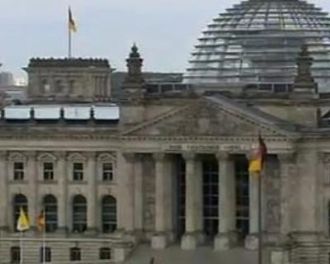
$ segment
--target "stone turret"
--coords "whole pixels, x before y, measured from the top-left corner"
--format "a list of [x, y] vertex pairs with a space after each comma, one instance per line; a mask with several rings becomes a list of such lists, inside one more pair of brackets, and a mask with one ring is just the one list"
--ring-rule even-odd
[[143, 99], [145, 94], [145, 81], [143, 77], [142, 70], [143, 60], [140, 56], [137, 46], [134, 44], [131, 49], [129, 56], [130, 57], [126, 60], [128, 69], [128, 73], [124, 81], [122, 89], [123, 89], [124, 93], [124, 97], [123, 99], [130, 101], [139, 101]]
[[36, 102], [40, 101], [63, 102], [88, 102], [109, 101], [111, 98], [111, 74], [112, 70], [107, 59], [68, 58], [32, 58], [29, 63], [28, 67], [25, 69], [28, 74], [28, 100]]
[[317, 83], [315, 82], [311, 72], [311, 66], [313, 62], [313, 59], [309, 53], [307, 45], [304, 44], [301, 49], [297, 58], [297, 74], [294, 81], [293, 88], [293, 92], [296, 93], [309, 95], [307, 94], [316, 94], [317, 92]]

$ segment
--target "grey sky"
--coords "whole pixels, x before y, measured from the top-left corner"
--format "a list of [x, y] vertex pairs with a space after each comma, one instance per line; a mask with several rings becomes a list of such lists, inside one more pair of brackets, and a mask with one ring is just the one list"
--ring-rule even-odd
[[[112, 66], [120, 70], [125, 69], [125, 59], [133, 42], [137, 43], [145, 60], [145, 70], [162, 71], [182, 71], [186, 68], [189, 55], [200, 33], [212, 19], [225, 9], [241, 1], [237, 0], [222, 1], [218, 0], [0, 0], [0, 23], [1, 27], [0, 60], [3, 64], [2, 70], [11, 70], [17, 75], [22, 75], [20, 68], [26, 66], [30, 57], [64, 57], [67, 53], [67, 5], [71, 5], [73, 15], [78, 25], [78, 31], [73, 37], [73, 51], [75, 57], [104, 57], [109, 59]], [[330, 11], [330, 2], [326, 0], [309, 0], [326, 11]]]

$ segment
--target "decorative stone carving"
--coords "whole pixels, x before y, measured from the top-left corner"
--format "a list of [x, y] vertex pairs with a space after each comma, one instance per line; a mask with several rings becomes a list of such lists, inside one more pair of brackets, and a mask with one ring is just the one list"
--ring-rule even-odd
[[39, 161], [48, 162], [46, 161], [50, 162], [54, 162], [58, 159], [57, 158], [54, 154], [50, 153], [39, 153], [38, 157], [37, 155], [37, 160]]
[[264, 195], [265, 207], [266, 212], [264, 213], [265, 219], [264, 226], [268, 232], [274, 233], [279, 232], [281, 219], [280, 208], [280, 203], [281, 195], [280, 197], [281, 187], [281, 181], [279, 175], [279, 164], [277, 159], [272, 156], [268, 156], [267, 163], [265, 167], [265, 175], [263, 178], [263, 185], [264, 189], [263, 194]]
[[199, 101], [199, 102], [178, 112], [173, 111], [173, 114], [161, 119], [155, 123], [150, 122], [150, 124], [132, 131], [128, 134], [139, 135], [162, 136], [240, 136], [245, 135], [254, 136], [260, 132], [264, 135], [273, 135], [278, 134], [275, 130], [271, 130], [260, 126], [260, 122], [255, 123], [251, 120], [237, 114], [234, 114], [227, 111], [214, 103], [207, 103], [204, 101]]
[[229, 152], [222, 151], [217, 153], [216, 154], [216, 158], [220, 161], [226, 161], [230, 160], [231, 157]]
[[27, 161], [27, 156], [24, 154], [20, 152], [10, 152], [8, 158], [9, 161], [25, 162]]
[[85, 162], [87, 161], [87, 157], [84, 155], [80, 153], [76, 152], [75, 153], [71, 153], [67, 156], [67, 160], [70, 161], [76, 161]]
[[188, 161], [192, 161], [196, 159], [196, 153], [190, 152], [185, 152], [181, 154], [183, 155], [182, 156], [186, 162]]

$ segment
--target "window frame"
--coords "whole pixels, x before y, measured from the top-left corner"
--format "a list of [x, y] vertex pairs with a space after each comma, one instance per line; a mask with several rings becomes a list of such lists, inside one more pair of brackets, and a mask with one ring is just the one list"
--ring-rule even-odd
[[[105, 182], [112, 182], [114, 177], [114, 167], [113, 162], [109, 161], [110, 162], [103, 162], [102, 165], [102, 181]], [[105, 168], [106, 165], [111, 165], [108, 167], [112, 167], [110, 168]]]
[[12, 246], [10, 249], [10, 263], [13, 264], [19, 264], [20, 262], [21, 252], [21, 248], [18, 246]]
[[70, 261], [81, 261], [81, 249], [78, 247], [71, 247], [70, 250]]
[[[75, 182], [79, 182], [84, 181], [84, 163], [79, 161], [80, 162], [73, 162], [72, 165], [72, 180]], [[81, 165], [81, 168], [75, 168], [75, 166], [79, 166], [77, 165]]]
[[[46, 181], [54, 181], [54, 162], [46, 161], [45, 160], [42, 164], [43, 168], [42, 167], [43, 171], [43, 180]], [[45, 168], [47, 163], [47, 165], [51, 165], [51, 169], [49, 168]]]
[[[16, 181], [22, 181], [24, 180], [25, 172], [25, 165], [23, 161], [13, 161], [13, 169], [12, 167], [13, 171], [13, 180]], [[16, 165], [21, 165], [21, 168], [16, 168]]]
[[[83, 233], [87, 230], [88, 222], [87, 214], [88, 214], [87, 210], [88, 210], [87, 200], [85, 196], [78, 194], [79, 195], [74, 195], [72, 199], [72, 208], [71, 206], [72, 212], [72, 232]], [[75, 198], [76, 200], [79, 196], [84, 199], [84, 203], [82, 203], [82, 199], [79, 203], [75, 203]]]
[[112, 258], [112, 251], [110, 247], [101, 247], [99, 250], [99, 260], [111, 260]]
[[[53, 261], [50, 259], [52, 259], [51, 248], [46, 246], [47, 247], [42, 246], [39, 251], [40, 257], [40, 263], [44, 263], [51, 262]], [[45, 250], [45, 254], [44, 252]], [[45, 256], [45, 260], [44, 258]]]

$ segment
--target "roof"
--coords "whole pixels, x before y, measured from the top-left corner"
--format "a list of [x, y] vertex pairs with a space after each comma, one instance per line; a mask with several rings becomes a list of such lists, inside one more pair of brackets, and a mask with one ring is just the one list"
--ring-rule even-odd
[[62, 115], [65, 120], [79, 121], [80, 120], [88, 120], [94, 117], [94, 120], [105, 121], [118, 121], [120, 117], [119, 111], [119, 107], [114, 104], [110, 104], [106, 105], [24, 105], [6, 106], [3, 110], [1, 117], [7, 120], [27, 120], [32, 119], [32, 117], [36, 120], [59, 120]]

